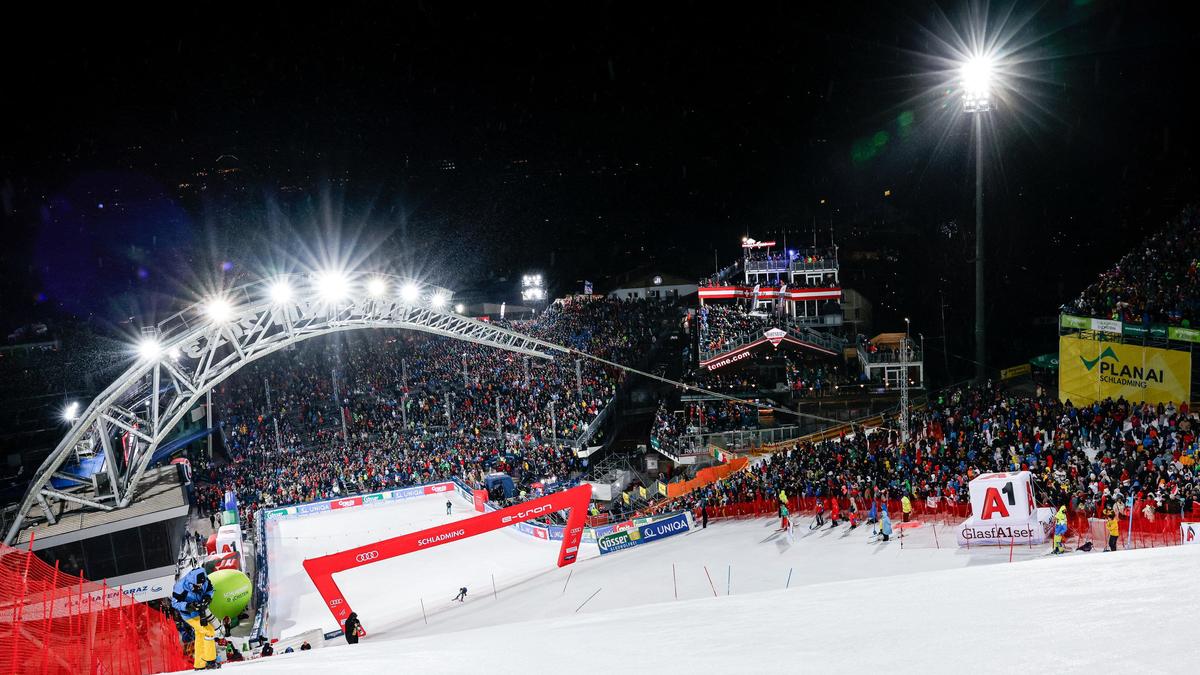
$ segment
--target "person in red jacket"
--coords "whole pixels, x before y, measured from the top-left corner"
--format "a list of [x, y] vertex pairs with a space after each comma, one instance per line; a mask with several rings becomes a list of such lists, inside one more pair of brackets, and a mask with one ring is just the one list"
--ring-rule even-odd
[[837, 527], [839, 523], [839, 512], [838, 499], [835, 497], [830, 499], [831, 505], [831, 530]]

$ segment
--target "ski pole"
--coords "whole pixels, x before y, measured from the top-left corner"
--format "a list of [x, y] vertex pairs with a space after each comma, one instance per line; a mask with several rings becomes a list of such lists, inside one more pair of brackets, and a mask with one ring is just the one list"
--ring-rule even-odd
[[793, 570], [793, 568], [789, 568], [789, 572], [788, 576], [787, 581], [785, 584], [785, 589], [787, 589], [790, 585], [790, 580], [792, 576]]

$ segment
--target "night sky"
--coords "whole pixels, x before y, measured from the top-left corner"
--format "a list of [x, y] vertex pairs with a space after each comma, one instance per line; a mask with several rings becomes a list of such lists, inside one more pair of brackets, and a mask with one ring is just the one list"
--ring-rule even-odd
[[[734, 259], [742, 235], [826, 244], [832, 236], [842, 248], [845, 283], [875, 301], [879, 329], [912, 315], [914, 330], [940, 336], [943, 302], [950, 352], [969, 354], [974, 211], [969, 122], [945, 87], [947, 41], [981, 15], [979, 3], [847, 2], [831, 3], [490, 3], [485, 9], [454, 3], [332, 4], [322, 11], [300, 3], [201, 5], [127, 14], [115, 6], [30, 15], [10, 24], [2, 45], [0, 192], [4, 234], [0, 310], [6, 333], [30, 318], [159, 316], [198, 288], [328, 259], [421, 275], [457, 289], [500, 288], [526, 269], [544, 270], [560, 294], [644, 266], [695, 278], [711, 272], [714, 247], [723, 264]], [[1195, 90], [1199, 22], [1184, 3], [1057, 1], [990, 5], [986, 26], [1012, 38], [1010, 92], [988, 119], [986, 200], [994, 361], [1019, 361], [1054, 346], [1049, 317], [1119, 255], [1197, 196]]]

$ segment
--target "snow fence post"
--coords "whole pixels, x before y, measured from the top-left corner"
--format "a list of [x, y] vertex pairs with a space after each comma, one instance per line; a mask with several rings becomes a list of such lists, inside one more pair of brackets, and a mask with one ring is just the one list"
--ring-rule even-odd
[[570, 580], [573, 573], [573, 569], [572, 568], [569, 572], [568, 578], [564, 584], [564, 589], [563, 587], [562, 595], [565, 595], [565, 592]]
[[491, 576], [494, 594], [494, 599], [498, 600], [498, 595], [495, 583], [494, 576], [494, 572]]
[[790, 580], [792, 576], [793, 570], [795, 568], [789, 568], [789, 573], [787, 578], [787, 582], [785, 584], [785, 591], [790, 585]]
[[730, 595], [731, 583], [731, 564], [727, 566], [727, 596]]
[[428, 624], [427, 615], [425, 609], [425, 607], [423, 603], [423, 598], [420, 598], [420, 602], [424, 621], [427, 626]]
[[674, 591], [674, 595], [676, 600], [678, 599], [678, 594], [676, 572], [676, 567], [675, 563], [672, 563], [672, 574]]
[[711, 587], [715, 597], [717, 597], [717, 593], [715, 589], [715, 586], [712, 581], [711, 576], [705, 564], [704, 568], [706, 575], [710, 583], [710, 587]]

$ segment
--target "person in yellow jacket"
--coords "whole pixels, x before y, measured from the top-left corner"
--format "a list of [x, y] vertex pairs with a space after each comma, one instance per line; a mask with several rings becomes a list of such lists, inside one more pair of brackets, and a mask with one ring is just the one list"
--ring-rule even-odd
[[1063, 544], [1063, 539], [1067, 530], [1067, 521], [1066, 506], [1062, 505], [1059, 509], [1055, 516], [1055, 521], [1053, 543], [1053, 553], [1060, 554], [1064, 553]]
[[907, 494], [901, 497], [902, 515], [903, 522], [909, 522], [912, 514], [912, 502]]
[[1106, 531], [1108, 535], [1108, 545], [1105, 551], [1116, 551], [1119, 534], [1119, 520], [1117, 514], [1111, 509], [1106, 509]]
[[217, 659], [215, 629], [208, 620], [206, 616], [195, 616], [185, 621], [191, 627], [195, 635], [194, 650], [194, 670], [202, 670], [210, 668], [211, 663], [213, 668]]

